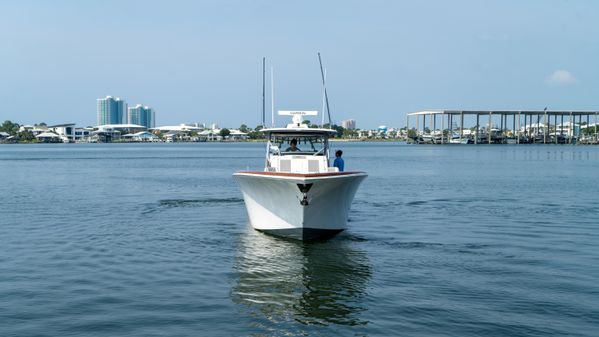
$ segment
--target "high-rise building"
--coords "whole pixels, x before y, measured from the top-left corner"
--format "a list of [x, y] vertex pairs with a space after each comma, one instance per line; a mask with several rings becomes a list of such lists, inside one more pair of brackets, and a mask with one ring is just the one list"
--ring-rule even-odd
[[356, 121], [352, 119], [347, 119], [349, 120], [343, 120], [341, 123], [341, 125], [344, 129], [353, 130], [356, 128]]
[[127, 113], [127, 123], [145, 126], [147, 128], [155, 128], [155, 111], [147, 106], [145, 106], [138, 104], [134, 107], [129, 107]]
[[127, 110], [127, 103], [119, 98], [113, 98], [112, 96], [108, 96], [104, 98], [97, 99], [97, 125], [115, 124], [119, 124], [123, 123], [125, 118], [125, 114]]

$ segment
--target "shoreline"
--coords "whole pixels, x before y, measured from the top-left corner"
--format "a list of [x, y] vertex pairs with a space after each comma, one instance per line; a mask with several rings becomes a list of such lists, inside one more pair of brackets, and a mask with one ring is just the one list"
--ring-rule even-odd
[[[267, 141], [264, 139], [258, 139], [256, 140], [238, 140], [216, 141], [205, 141], [197, 142], [189, 141], [167, 142], [162, 141], [154, 142], [126, 141], [104, 142], [71, 142], [67, 143], [59, 142], [0, 142], [0, 145], [24, 145], [47, 144], [135, 144], [142, 143], [140, 144], [153, 143], [264, 143]], [[362, 142], [407, 142], [402, 139], [330, 139], [331, 142], [337, 142], [341, 143], [346, 142], [353, 142], [357, 143]]]

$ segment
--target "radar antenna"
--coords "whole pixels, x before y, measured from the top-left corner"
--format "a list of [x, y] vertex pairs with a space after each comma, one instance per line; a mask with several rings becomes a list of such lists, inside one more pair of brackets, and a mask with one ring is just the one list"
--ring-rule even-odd
[[331, 127], [331, 118], [329, 105], [328, 96], [326, 88], [326, 78], [323, 67], [320, 52], [318, 52], [318, 56], [323, 85], [324, 90], [324, 94], [326, 105], [327, 114], [329, 123], [329, 127]]

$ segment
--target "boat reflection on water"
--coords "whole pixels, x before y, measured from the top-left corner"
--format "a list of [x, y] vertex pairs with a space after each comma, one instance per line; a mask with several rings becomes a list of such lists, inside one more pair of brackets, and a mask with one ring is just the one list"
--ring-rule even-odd
[[361, 305], [371, 273], [371, 269], [366, 253], [356, 248], [357, 242], [345, 236], [330, 241], [307, 243], [299, 241], [276, 238], [254, 231], [249, 231], [241, 236], [235, 265], [237, 278], [232, 290], [232, 300], [247, 309], [254, 320], [253, 326], [269, 329], [273, 323], [277, 324], [276, 329], [284, 329], [285, 322], [296, 325], [298, 322], [304, 325], [363, 325], [368, 322], [360, 318], [360, 314], [367, 309]]

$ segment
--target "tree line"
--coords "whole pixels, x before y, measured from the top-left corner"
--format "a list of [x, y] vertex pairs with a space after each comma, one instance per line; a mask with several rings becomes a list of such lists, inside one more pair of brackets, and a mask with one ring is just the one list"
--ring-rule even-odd
[[[16, 138], [20, 141], [25, 142], [32, 142], [37, 140], [31, 131], [20, 131], [21, 125], [13, 122], [9, 120], [5, 120], [0, 126], [0, 132], [4, 132]], [[45, 122], [44, 123], [36, 124], [36, 126], [46, 126]]]

